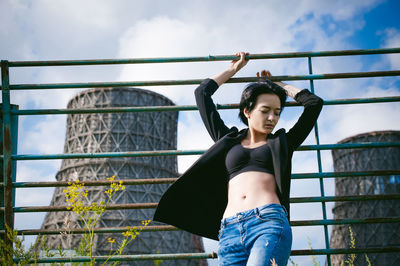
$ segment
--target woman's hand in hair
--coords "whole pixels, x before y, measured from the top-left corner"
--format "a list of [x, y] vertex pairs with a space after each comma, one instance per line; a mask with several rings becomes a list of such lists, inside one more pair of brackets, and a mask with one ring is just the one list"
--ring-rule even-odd
[[[266, 79], [270, 79], [272, 75], [271, 74], [269, 70], [262, 70], [261, 73], [261, 78]], [[260, 78], [260, 72], [257, 72], [256, 74], [257, 78]]]
[[[275, 81], [277, 82], [273, 82], [283, 88], [288, 96], [294, 99], [297, 93], [301, 91], [302, 90], [292, 85], [290, 85], [280, 81]], [[272, 76], [269, 70], [262, 70], [261, 73], [261, 79], [270, 79]], [[259, 77], [260, 79], [260, 74], [258, 71], [256, 75], [258, 79]]]
[[240, 52], [235, 54], [240, 58], [236, 59], [232, 60], [232, 61], [228, 69], [227, 69], [213, 77], [211, 78], [220, 86], [232, 77], [241, 69], [247, 64], [249, 60], [245, 57], [250, 54], [247, 52]]

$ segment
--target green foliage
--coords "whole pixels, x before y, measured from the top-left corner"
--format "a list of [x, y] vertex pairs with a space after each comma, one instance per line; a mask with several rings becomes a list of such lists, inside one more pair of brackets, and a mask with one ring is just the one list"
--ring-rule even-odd
[[[350, 249], [354, 249], [355, 247], [355, 239], [353, 231], [351, 227], [349, 225], [350, 241]], [[344, 261], [347, 265], [352, 266], [354, 266], [355, 258], [356, 260], [356, 255], [354, 254], [350, 254], [350, 257], [346, 260]]]
[[[354, 266], [354, 263], [356, 259], [356, 254], [350, 254], [347, 259], [343, 260], [340, 265], [341, 266], [346, 266], [344, 265], [350, 266]], [[352, 226], [349, 226], [350, 244], [350, 249], [355, 249], [356, 245], [356, 241], [354, 235], [354, 233], [351, 227]], [[314, 266], [318, 266], [321, 264], [320, 263], [316, 261], [316, 257], [313, 254], [312, 257], [312, 262]], [[371, 266], [371, 263], [367, 255], [368, 254], [364, 254], [368, 266]], [[308, 245], [310, 249], [311, 250], [312, 250], [312, 246], [309, 237], [307, 237]], [[293, 266], [295, 266], [298, 264], [295, 264], [289, 257], [289, 260]]]
[[[74, 248], [76, 256], [86, 256], [90, 258], [90, 262], [78, 263], [72, 263], [72, 265], [95, 265], [95, 259], [93, 255], [94, 234], [95, 228], [106, 208], [115, 194], [119, 191], [125, 190], [125, 186], [123, 185], [122, 181], [114, 182], [115, 175], [107, 180], [111, 181], [109, 189], [104, 192], [107, 196], [107, 201], [98, 203], [94, 202], [88, 206], [84, 204], [89, 192], [79, 180], [69, 184], [67, 188], [63, 191], [66, 199], [65, 200], [69, 205], [67, 208], [77, 215], [84, 231], [78, 247]], [[26, 250], [23, 244], [24, 240], [24, 236], [19, 237], [16, 230], [11, 230], [7, 226], [6, 230], [8, 239], [12, 245], [7, 244], [3, 239], [0, 239], [0, 261], [1, 265], [25, 265], [32, 264], [37, 265], [37, 259], [39, 258], [38, 249], [44, 252], [44, 257], [49, 258], [66, 256], [66, 252], [60, 247], [55, 251], [50, 249], [47, 244], [47, 237], [39, 235], [35, 243], [31, 244], [30, 248]], [[145, 219], [140, 227], [127, 227], [126, 231], [122, 233], [123, 238], [118, 244], [115, 239], [107, 238], [110, 245], [110, 250], [107, 260], [102, 263], [102, 265], [110, 265], [109, 260], [116, 255], [122, 255], [123, 251], [140, 233], [151, 221]], [[69, 227], [69, 222], [68, 215], [65, 223], [68, 228], [65, 232], [61, 232], [61, 236], [66, 237], [72, 237], [71, 231]], [[53, 263], [50, 265], [64, 265], [64, 263]], [[160, 265], [162, 261], [155, 261], [155, 265]], [[116, 261], [111, 264], [116, 265], [120, 263]]]
[[[24, 236], [18, 236], [17, 230], [11, 230], [11, 228], [6, 225], [6, 239], [13, 245], [9, 245], [4, 239], [0, 239], [0, 256], [1, 254], [0, 261], [1, 265], [26, 265], [31, 264], [32, 260], [36, 266], [36, 262], [38, 255], [35, 250], [39, 244], [38, 240], [34, 243], [30, 245], [29, 249], [26, 250], [25, 246], [23, 244], [24, 240]], [[13, 258], [17, 258], [17, 263], [14, 262]]]
[[[315, 255], [311, 255], [313, 265], [316, 266], [320, 266], [320, 264], [317, 260]], [[311, 250], [313, 249], [311, 243], [311, 241], [309, 237], [307, 237], [307, 240], [310, 251]]]
[[[157, 266], [161, 265], [162, 261], [163, 260], [154, 260], [154, 265]], [[161, 252], [159, 251], [155, 252], [158, 254]]]
[[[95, 261], [93, 254], [94, 230], [99, 220], [105, 211], [113, 196], [119, 191], [125, 190], [125, 187], [122, 181], [114, 182], [115, 176], [107, 178], [111, 183], [109, 189], [104, 192], [107, 196], [107, 202], [101, 201], [98, 205], [95, 201], [89, 206], [85, 206], [83, 202], [88, 197], [88, 190], [85, 190], [84, 183], [80, 183], [79, 180], [69, 184], [68, 188], [64, 190], [66, 200], [65, 201], [70, 204], [69, 208], [77, 215], [85, 232], [82, 237], [76, 253], [81, 256], [86, 256], [90, 257], [90, 265], [94, 265]], [[129, 245], [150, 222], [150, 220], [144, 220], [141, 227], [127, 227], [127, 231], [123, 232], [123, 240], [119, 243], [115, 243], [115, 239], [109, 238], [107, 239], [110, 244], [110, 251], [107, 259], [102, 265], [108, 263], [111, 258], [116, 255], [122, 255], [123, 251], [127, 245]], [[113, 262], [113, 266], [119, 264], [119, 262]], [[115, 245], [117, 248], [114, 250]]]
[[296, 264], [289, 256], [289, 262], [290, 262], [292, 266], [298, 266], [298, 264]]
[[[355, 266], [354, 265], [354, 263], [356, 258], [356, 254], [350, 254], [350, 256], [344, 261], [343, 261], [341, 265]], [[350, 242], [350, 249], [354, 249], [356, 247], [356, 243], [353, 230], [352, 230], [351, 226], [349, 226]], [[368, 266], [371, 266], [371, 263], [367, 255], [368, 254], [364, 254], [365, 258], [366, 261]]]

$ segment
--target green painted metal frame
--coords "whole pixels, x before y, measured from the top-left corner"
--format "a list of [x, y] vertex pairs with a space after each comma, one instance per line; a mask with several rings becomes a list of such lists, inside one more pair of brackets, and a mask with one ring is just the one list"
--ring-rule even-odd
[[[107, 87], [134, 86], [159, 86], [199, 84], [202, 79], [150, 81], [117, 82], [62, 83], [54, 84], [9, 84], [9, 67], [82, 66], [120, 64], [179, 63], [233, 60], [238, 57], [231, 55], [210, 56], [202, 57], [153, 58], [44, 61], [20, 61], [10, 62], [5, 60], [1, 61], [2, 85], [2, 115], [0, 119], [2, 123], [1, 141], [2, 153], [0, 157], [2, 161], [2, 174], [3, 180], [0, 180], [0, 205], [0, 233], [4, 238], [6, 224], [13, 228], [13, 217], [15, 212], [34, 212], [67, 211], [66, 206], [55, 206], [15, 207], [13, 191], [17, 188], [54, 187], [68, 186], [67, 182], [15, 182], [15, 162], [19, 160], [35, 160], [56, 159], [158, 156], [195, 155], [203, 154], [204, 150], [191, 150], [181, 151], [177, 150], [157, 151], [121, 152], [107, 153], [53, 154], [16, 154], [18, 116], [25, 115], [37, 115], [93, 113], [136, 112], [189, 111], [197, 110], [196, 106], [192, 105], [178, 106], [162, 106], [80, 109], [49, 109], [19, 110], [10, 105], [10, 90], [30, 90]], [[323, 226], [325, 238], [325, 249], [302, 250], [293, 250], [291, 255], [327, 255], [327, 265], [331, 265], [330, 254], [400, 252], [400, 247], [371, 248], [361, 249], [330, 249], [329, 242], [328, 225], [349, 224], [384, 223], [400, 223], [400, 217], [388, 218], [344, 219], [327, 219], [325, 202], [340, 201], [379, 200], [400, 200], [400, 194], [384, 195], [324, 196], [324, 178], [345, 177], [349, 178], [363, 176], [377, 175], [381, 176], [400, 175], [400, 170], [393, 169], [384, 171], [347, 172], [339, 173], [322, 171], [321, 150], [364, 148], [385, 147], [400, 147], [400, 142], [381, 143], [319, 144], [318, 123], [315, 127], [316, 145], [303, 145], [297, 150], [302, 151], [317, 151], [318, 173], [307, 173], [293, 174], [291, 179], [319, 179], [320, 197], [303, 197], [291, 198], [291, 203], [302, 203], [317, 202], [321, 203], [323, 219], [317, 220], [291, 221], [292, 226]], [[314, 92], [314, 80], [394, 76], [400, 76], [400, 70], [388, 71], [363, 72], [324, 74], [313, 74], [312, 67], [312, 57], [342, 56], [400, 53], [400, 48], [381, 49], [286, 53], [258, 54], [248, 55], [249, 59], [307, 58], [309, 75], [283, 76], [275, 76], [271, 80], [310, 80], [310, 89]], [[216, 253], [191, 253], [189, 254], [159, 254], [118, 256], [111, 259], [115, 261], [144, 260], [194, 259], [217, 258]], [[400, 96], [389, 97], [327, 100], [323, 105], [362, 104], [392, 102], [400, 102]], [[123, 182], [127, 185], [159, 184], [172, 183], [177, 179], [165, 177], [156, 180], [152, 179], [132, 179]], [[155, 208], [158, 203], [141, 203], [139, 204], [115, 204], [108, 207], [109, 210], [147, 208]], [[19, 234], [29, 235], [48, 234], [59, 234], [54, 230], [18, 230]], [[180, 230], [172, 226], [150, 226], [143, 228], [143, 232]], [[231, 78], [228, 83], [237, 83], [258, 81], [255, 77]], [[123, 232], [126, 228], [97, 228], [95, 233]], [[90, 186], [104, 186], [111, 183], [107, 181], [89, 181], [84, 184]], [[217, 104], [217, 109], [233, 109], [238, 108], [238, 104]], [[65, 258], [50, 258], [37, 261], [42, 263], [63, 262]], [[77, 257], [72, 261], [81, 262], [88, 261], [87, 257]], [[82, 229], [75, 229], [70, 232], [76, 234], [82, 234]], [[288, 102], [286, 106], [298, 106], [296, 102]], [[106, 257], [98, 256], [95, 261], [104, 261]]]

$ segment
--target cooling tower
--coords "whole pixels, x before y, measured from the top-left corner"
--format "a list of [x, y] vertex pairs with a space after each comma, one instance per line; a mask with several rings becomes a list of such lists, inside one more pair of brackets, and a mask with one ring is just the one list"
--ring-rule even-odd
[[[68, 114], [64, 153], [92, 153], [165, 150], [173, 150], [177, 148], [177, 122], [178, 114], [175, 110], [166, 112], [136, 112], [116, 113]], [[153, 156], [150, 157], [64, 159], [56, 176], [57, 181], [92, 180], [105, 180], [114, 175], [119, 179], [132, 179], [177, 177], [177, 156]], [[174, 105], [169, 99], [159, 94], [146, 90], [131, 88], [99, 88], [84, 91], [71, 99], [68, 105], [69, 109], [138, 106], [155, 106]], [[143, 232], [125, 249], [124, 254], [152, 254], [204, 252], [201, 238], [183, 231], [166, 231], [162, 232]], [[153, 184], [151, 185], [131, 185], [113, 198], [113, 204], [139, 203], [157, 203], [169, 184]], [[120, 210], [106, 211], [99, 222], [97, 227], [115, 227], [140, 226], [142, 220], [152, 219], [155, 209], [140, 209], [136, 210]], [[43, 223], [42, 229], [58, 229], [65, 232], [69, 228], [81, 228], [78, 218], [73, 212], [48, 212]], [[72, 249], [78, 246], [80, 239], [79, 235], [60, 236], [53, 235], [48, 237], [48, 243], [50, 247], [55, 249], [59, 246], [65, 249]], [[117, 234], [95, 234], [94, 249], [97, 255], [108, 255], [110, 251], [109, 237], [121, 239], [122, 233]], [[88, 194], [88, 203], [106, 201], [105, 187], [100, 187], [87, 186]], [[172, 261], [164, 260], [161, 265], [206, 265], [206, 261], [192, 260], [184, 260]], [[63, 190], [66, 188], [57, 188], [51, 202], [51, 206], [61, 206], [66, 205]], [[154, 265], [153, 261], [129, 262], [129, 265]], [[159, 223], [153, 222], [149, 225], [159, 225]]]
[[[400, 147], [386, 147], [384, 148], [348, 149], [336, 150], [332, 150], [335, 172], [351, 171], [396, 170], [400, 169]], [[336, 178], [336, 196], [363, 195], [376, 195], [400, 193], [400, 175], [393, 175], [391, 176], [376, 176], [358, 177]], [[400, 217], [400, 201], [396, 200], [368, 200], [366, 201], [336, 202], [333, 212], [335, 219], [346, 218]], [[371, 248], [400, 245], [400, 223], [374, 223], [372, 224], [358, 224], [351, 225], [356, 243], [356, 248]], [[386, 142], [396, 142], [400, 141], [400, 131], [382, 131], [362, 134], [347, 138], [338, 143]], [[337, 225], [333, 227], [330, 242], [331, 248], [349, 248], [350, 240], [349, 225]], [[374, 265], [400, 265], [400, 254], [394, 253], [367, 254], [373, 266]], [[368, 265], [365, 258], [364, 254], [358, 254], [354, 265]], [[334, 255], [332, 258], [332, 265], [340, 265], [340, 262], [344, 260], [345, 255]]]

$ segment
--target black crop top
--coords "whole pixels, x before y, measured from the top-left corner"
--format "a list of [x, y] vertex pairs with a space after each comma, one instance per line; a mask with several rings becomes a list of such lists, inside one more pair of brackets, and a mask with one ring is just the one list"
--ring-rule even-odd
[[274, 174], [274, 170], [273, 166], [272, 155], [269, 146], [266, 144], [256, 148], [245, 148], [239, 143], [231, 148], [228, 152], [225, 159], [225, 164], [229, 175], [229, 179], [231, 179], [237, 175], [244, 172], [251, 171], [256, 171]]

